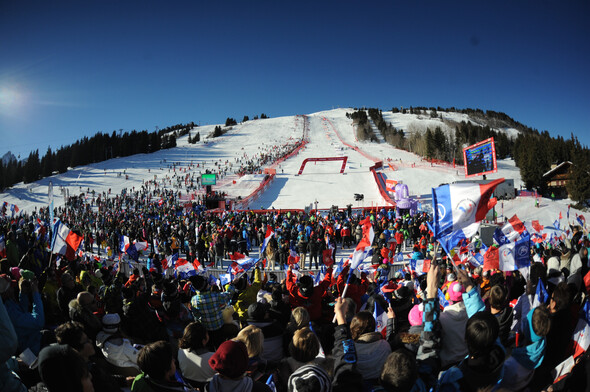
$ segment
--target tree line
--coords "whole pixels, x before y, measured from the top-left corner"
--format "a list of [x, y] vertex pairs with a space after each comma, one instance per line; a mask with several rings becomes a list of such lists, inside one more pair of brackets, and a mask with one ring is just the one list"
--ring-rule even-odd
[[110, 134], [99, 132], [91, 137], [84, 137], [73, 144], [61, 147], [54, 152], [50, 147], [41, 158], [38, 150], [31, 152], [26, 160], [22, 161], [13, 160], [5, 164], [0, 161], [0, 191], [19, 182], [29, 183], [56, 173], [65, 173], [69, 168], [99, 162], [118, 157], [123, 157], [143, 153], [152, 153], [164, 149], [176, 147], [176, 139], [189, 133], [196, 125], [192, 122], [187, 124], [178, 124], [149, 133], [145, 130], [141, 131], [134, 130], [130, 132], [114, 131]]
[[[392, 108], [392, 113], [408, 113], [442, 119], [441, 112], [453, 112], [464, 113], [486, 125], [480, 125], [467, 121], [463, 121], [455, 125], [453, 132], [446, 132], [439, 127], [420, 129], [409, 134], [385, 121], [381, 110], [373, 108], [361, 108], [347, 114], [348, 118], [352, 119], [358, 140], [377, 141], [369, 123], [369, 116], [383, 136], [386, 142], [397, 148], [412, 152], [426, 159], [434, 159], [463, 165], [463, 148], [492, 137], [494, 138], [497, 159], [513, 158], [527, 189], [535, 189], [545, 196], [548, 192], [547, 185], [543, 177], [551, 168], [551, 164], [572, 161], [567, 189], [573, 200], [577, 202], [578, 207], [590, 207], [590, 148], [583, 146], [573, 134], [567, 141], [561, 136], [551, 137], [547, 131], [540, 132], [516, 121], [504, 113], [477, 109], [470, 109], [411, 107], [407, 109]], [[495, 130], [491, 128], [511, 127], [520, 131], [516, 138], [511, 138], [504, 132]]]

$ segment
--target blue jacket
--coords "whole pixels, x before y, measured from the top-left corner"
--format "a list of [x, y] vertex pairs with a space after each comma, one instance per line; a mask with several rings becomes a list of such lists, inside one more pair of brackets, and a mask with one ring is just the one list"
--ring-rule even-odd
[[18, 342], [16, 333], [3, 302], [4, 301], [0, 300], [0, 391], [13, 392], [26, 392], [27, 388], [22, 383], [18, 377], [12, 370], [10, 364], [15, 362], [10, 358], [16, 353]]
[[41, 296], [36, 291], [33, 295], [33, 307], [30, 313], [23, 308], [23, 299], [19, 297], [19, 303], [11, 300], [6, 302], [6, 309], [12, 323], [17, 334], [18, 340], [18, 348], [17, 352], [20, 353], [28, 347], [35, 355], [39, 355], [41, 340], [41, 335], [40, 331], [43, 329], [45, 321], [44, 318], [44, 311]]

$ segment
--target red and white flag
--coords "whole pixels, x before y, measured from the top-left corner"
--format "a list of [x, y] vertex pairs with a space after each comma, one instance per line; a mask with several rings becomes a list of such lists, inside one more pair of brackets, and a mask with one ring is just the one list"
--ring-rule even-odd
[[362, 262], [368, 255], [374, 238], [374, 232], [368, 216], [362, 221], [358, 223], [362, 225], [362, 236], [361, 240], [357, 245], [352, 255], [351, 264], [351, 271], [355, 270]]

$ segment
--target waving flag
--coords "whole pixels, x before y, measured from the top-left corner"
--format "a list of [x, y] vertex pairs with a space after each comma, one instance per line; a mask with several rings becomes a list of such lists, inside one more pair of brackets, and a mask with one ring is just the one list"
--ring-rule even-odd
[[515, 215], [507, 221], [504, 225], [501, 230], [509, 241], [515, 241], [521, 238], [521, 237], [526, 231], [525, 224], [524, 226], [523, 222]]
[[217, 282], [218, 286], [221, 288], [225, 287], [225, 285], [229, 284], [231, 281], [231, 274], [227, 273], [225, 274], [220, 274], [218, 279]]
[[164, 271], [175, 266], [176, 261], [179, 259], [179, 254], [177, 253], [174, 254], [169, 256], [164, 259], [162, 259], [162, 267]]
[[148, 247], [148, 243], [144, 241], [145, 242], [141, 242], [135, 241], [134, 244], [137, 251], [142, 251], [147, 249]]
[[322, 255], [323, 257], [322, 259], [324, 264], [329, 267], [330, 266], [334, 264], [334, 261], [332, 257], [333, 250], [331, 249], [326, 249], [322, 251]]
[[0, 235], [0, 257], [6, 257], [6, 250], [5, 237], [4, 235]]
[[484, 266], [483, 268], [484, 272], [490, 270], [495, 270], [499, 269], [499, 249], [494, 246], [490, 246], [484, 254]]
[[375, 304], [373, 316], [374, 316], [376, 325], [375, 332], [379, 332], [380, 333], [384, 336], [386, 335], [387, 317], [387, 312], [381, 308], [380, 304], [379, 306], [379, 301], [375, 301]]
[[430, 268], [431, 260], [417, 259], [411, 259], [409, 265], [410, 263], [410, 268], [412, 272], [414, 272], [419, 276], [424, 274], [428, 272]]
[[357, 245], [353, 253], [351, 261], [351, 271], [355, 270], [366, 257], [368, 257], [369, 253], [372, 249], [371, 247], [374, 237], [374, 232], [368, 216], [362, 221], [358, 223], [362, 225], [362, 236], [361, 240]]
[[434, 209], [433, 225], [435, 238], [438, 239], [451, 233], [462, 229], [464, 238], [469, 238], [473, 236], [479, 228], [478, 222], [482, 221], [485, 217], [488, 211], [496, 204], [497, 200], [491, 196], [496, 186], [504, 181], [503, 178], [492, 181], [487, 184], [464, 183], [445, 185], [432, 189], [432, 197]]
[[67, 260], [71, 261], [75, 259], [77, 250], [83, 238], [83, 237], [70, 230], [65, 224], [64, 225], [59, 219], [54, 226], [54, 234], [52, 242], [52, 253], [65, 255]]
[[532, 307], [533, 308], [546, 304], [549, 297], [548, 293], [547, 292], [541, 279], [539, 278], [537, 285], [536, 292], [533, 302]]
[[293, 246], [291, 246], [290, 249], [290, 253], [287, 261], [289, 265], [293, 265], [299, 263], [300, 258], [297, 253]]
[[271, 239], [275, 234], [270, 225], [267, 225], [266, 233], [264, 239], [262, 246], [260, 250], [260, 255], [262, 256]]
[[574, 359], [581, 355], [587, 350], [590, 345], [590, 302], [586, 301], [583, 308], [582, 313], [574, 330], [574, 335], [573, 333], [572, 339], [574, 350]]
[[449, 303], [444, 294], [440, 288], [438, 288], [438, 291], [439, 305], [444, 308], [449, 305]]
[[175, 271], [175, 275], [177, 278], [186, 279], [197, 274], [197, 273], [192, 263], [191, 263], [187, 260], [179, 258], [176, 262], [174, 267]]
[[503, 245], [499, 249], [499, 269], [503, 271], [511, 271], [525, 267], [530, 265], [530, 239], [528, 235], [527, 236], [515, 242]]
[[[465, 235], [465, 230], [457, 230], [441, 237], [438, 241], [446, 252], [448, 253], [461, 242], [469, 239]], [[430, 222], [427, 222], [427, 225], [432, 229]], [[476, 223], [477, 229], [479, 231], [479, 223]]]
[[585, 222], [586, 224], [585, 217], [582, 215], [577, 215], [576, 213], [576, 219], [580, 224], [583, 227], [585, 227]]
[[277, 392], [276, 386], [274, 380], [272, 372], [266, 382], [266, 385], [270, 388], [271, 392]]

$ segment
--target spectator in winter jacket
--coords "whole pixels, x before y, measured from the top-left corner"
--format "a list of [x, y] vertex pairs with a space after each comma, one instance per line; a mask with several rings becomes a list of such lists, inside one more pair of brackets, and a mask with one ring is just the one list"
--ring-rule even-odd
[[357, 369], [362, 375], [365, 382], [371, 385], [376, 384], [382, 365], [387, 357], [391, 352], [391, 348], [388, 342], [384, 339], [380, 332], [376, 332], [376, 322], [371, 312], [363, 311], [356, 314], [353, 318], [350, 324], [351, 336], [354, 341], [357, 354]]
[[366, 294], [368, 285], [368, 281], [366, 275], [363, 271], [360, 279], [353, 273], [349, 281], [348, 278], [350, 268], [350, 264], [347, 264], [342, 270], [338, 276], [336, 283], [340, 297], [342, 294], [348, 279], [349, 285], [346, 292], [346, 297], [351, 299], [355, 302], [357, 310], [362, 307], [361, 298]]
[[457, 270], [458, 280], [465, 289], [463, 298], [467, 314], [469, 318], [464, 330], [465, 342], [468, 348], [468, 356], [458, 364], [445, 371], [440, 377], [438, 383], [438, 389], [446, 391], [474, 391], [494, 387], [502, 380], [506, 355], [504, 348], [498, 341], [499, 326], [494, 316], [487, 312], [478, 291], [474, 289], [473, 283], [464, 270]]
[[249, 284], [246, 275], [242, 275], [235, 283], [234, 285], [236, 293], [233, 298], [234, 308], [241, 322], [245, 324], [247, 316], [247, 312], [248, 308], [251, 304], [256, 302], [258, 292], [262, 286], [262, 280], [259, 266], [257, 265], [254, 271], [254, 278], [252, 284]]
[[86, 291], [78, 293], [77, 299], [70, 301], [69, 307], [70, 309], [70, 320], [80, 322], [84, 327], [85, 332], [92, 341], [94, 341], [98, 333], [102, 328], [101, 320], [93, 313], [97, 311], [97, 305], [96, 300], [92, 294]]
[[450, 304], [446, 306], [440, 316], [440, 321], [442, 334], [441, 363], [443, 368], [456, 364], [466, 356], [468, 352], [468, 348], [465, 342], [465, 330], [468, 318], [466, 308], [462, 296], [465, 291], [461, 283], [457, 281], [453, 281], [448, 290]]
[[[41, 330], [43, 329], [45, 320], [42, 300], [39, 293], [36, 280], [30, 281], [21, 278], [19, 282], [20, 289], [18, 301], [15, 295], [15, 288], [10, 286], [2, 295], [6, 309], [18, 338], [18, 344], [17, 355], [28, 348], [37, 356], [41, 348]], [[28, 302], [28, 292], [30, 292], [32, 299], [32, 303], [31, 310], [21, 304]]]
[[494, 285], [490, 290], [489, 302], [491, 314], [495, 316], [499, 324], [499, 338], [504, 347], [509, 347], [510, 345], [509, 335], [513, 319], [513, 310], [507, 303], [508, 291], [504, 285]]
[[193, 322], [186, 326], [183, 336], [179, 342], [178, 360], [180, 369], [184, 377], [190, 380], [191, 384], [202, 389], [211, 379], [215, 373], [209, 364], [208, 361], [214, 353], [210, 351], [206, 348], [209, 338], [207, 331], [201, 323], [197, 322]]
[[308, 310], [311, 321], [316, 321], [320, 319], [322, 315], [321, 303], [322, 297], [330, 285], [332, 278], [332, 270], [331, 266], [326, 272], [325, 277], [318, 285], [314, 287], [313, 280], [310, 275], [305, 275], [300, 278], [298, 283], [296, 277], [292, 270], [292, 266], [290, 265], [287, 272], [286, 285], [289, 294], [291, 306], [294, 307], [303, 306]]
[[107, 362], [119, 368], [125, 368], [125, 374], [135, 376], [140, 372], [137, 363], [138, 348], [137, 350], [130, 341], [122, 336], [119, 328], [121, 320], [120, 315], [116, 314], [107, 314], [103, 316], [102, 321], [103, 329], [97, 334], [96, 345], [101, 351]]

